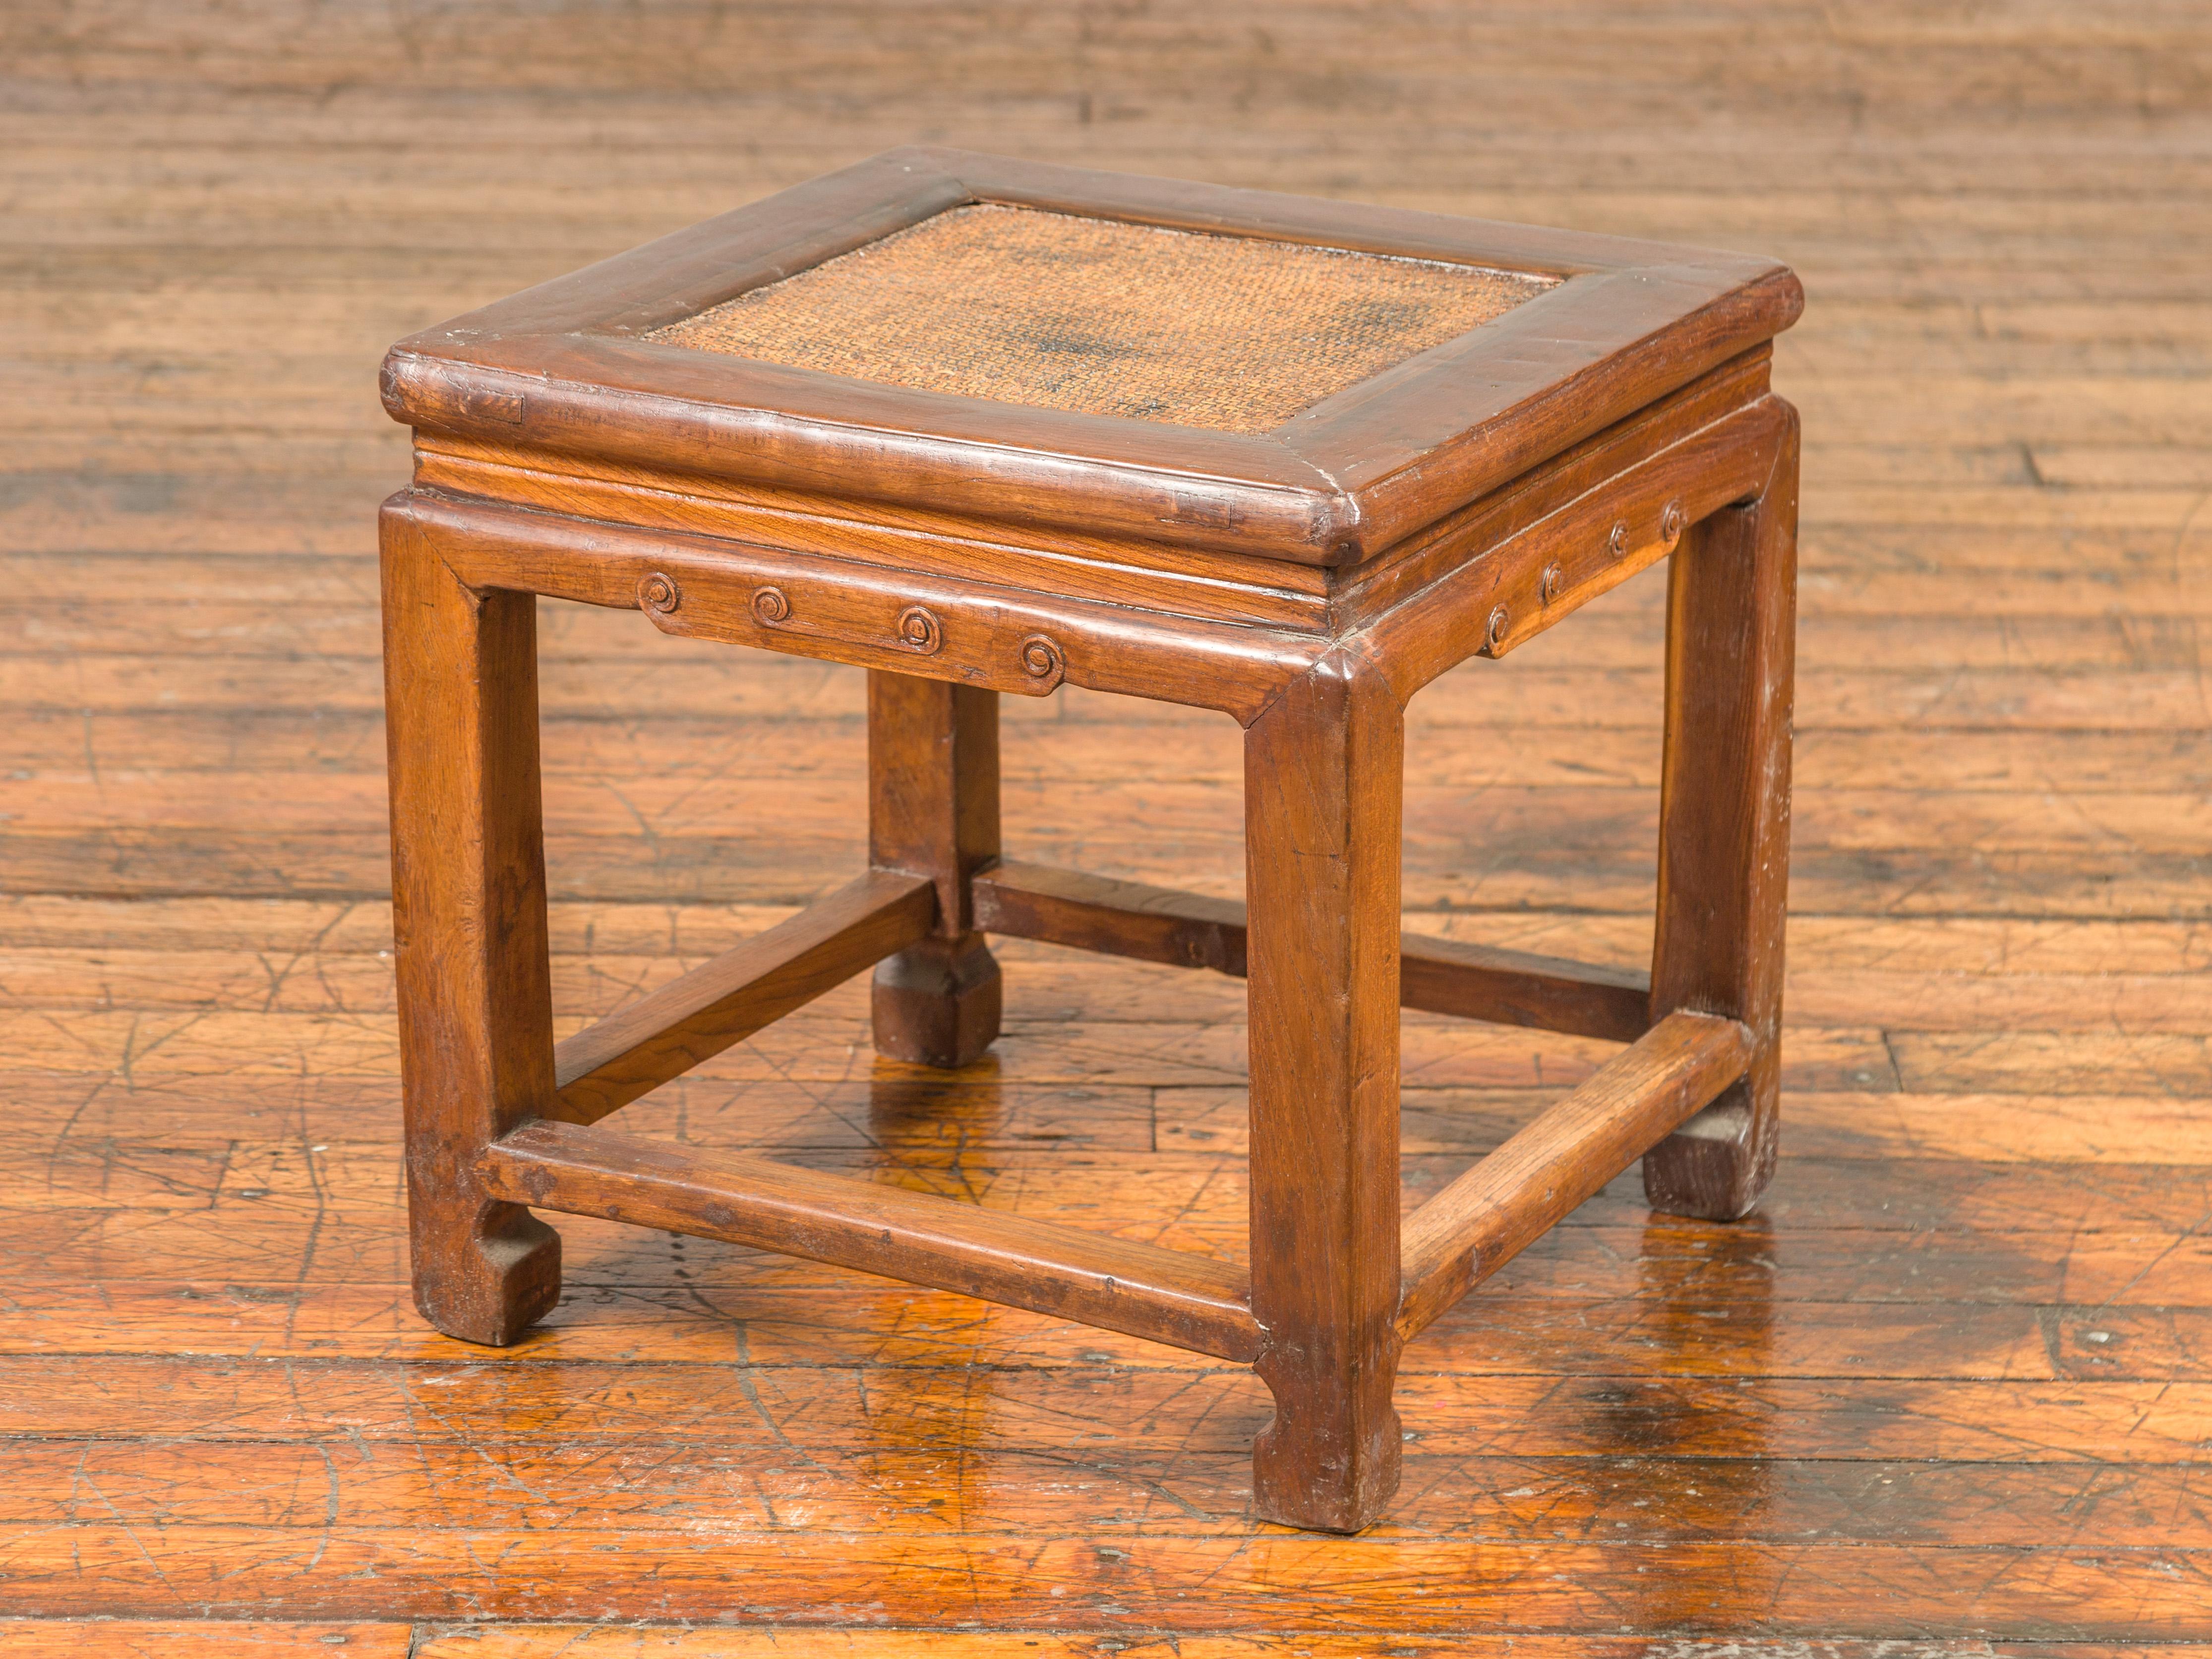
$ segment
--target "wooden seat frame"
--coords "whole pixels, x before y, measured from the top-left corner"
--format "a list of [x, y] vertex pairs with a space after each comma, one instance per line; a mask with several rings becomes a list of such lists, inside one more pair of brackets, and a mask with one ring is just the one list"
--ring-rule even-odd
[[[418, 429], [416, 479], [382, 513], [398, 969], [416, 1302], [438, 1328], [474, 1343], [511, 1344], [558, 1298], [559, 1238], [532, 1210], [571, 1212], [728, 1240], [979, 1297], [1255, 1365], [1278, 1407], [1254, 1455], [1257, 1513], [1292, 1525], [1347, 1532], [1372, 1522], [1396, 1484], [1401, 1436], [1392, 1387], [1402, 1344], [1640, 1155], [1654, 1206], [1695, 1217], [1739, 1217], [1759, 1199], [1774, 1158], [1788, 804], [1797, 440], [1795, 414], [1767, 389], [1768, 337], [1796, 314], [1795, 285], [1761, 264], [1712, 258], [1713, 292], [1758, 298], [1691, 350], [1678, 329], [1665, 380], [1625, 380], [1523, 453], [1499, 441], [1399, 534], [1340, 513], [1307, 559], [1193, 512], [1161, 535], [981, 520], [904, 481], [845, 496], [713, 471], [665, 430], [658, 464], [635, 447], [635, 408], [609, 402], [586, 442], [573, 401], [517, 391], [455, 347], [404, 343], [387, 365], [387, 401]], [[877, 1043], [887, 1055], [944, 1066], [973, 1060], [997, 1035], [1000, 993], [988, 933], [1245, 976], [1250, 1019], [1250, 1267], [738, 1154], [695, 1152], [598, 1127], [611, 1112], [870, 968]], [[534, 610], [538, 595], [642, 611], [662, 630], [854, 664], [869, 670], [870, 870], [830, 896], [567, 1040], [553, 1041], [538, 750]], [[1656, 937], [1649, 976], [1400, 933], [1402, 711], [1419, 689], [1470, 656], [1498, 657], [1671, 554]], [[1245, 728], [1247, 902], [1243, 905], [1004, 859], [998, 817], [997, 696], [1048, 695], [1065, 682], [1224, 711]], [[1397, 1012], [1402, 1006], [1625, 1042], [1596, 1074], [1401, 1221]], [[894, 158], [910, 222], [918, 170], [977, 199], [1011, 199], [1355, 246], [1395, 246], [1465, 223], [1209, 191], [909, 151]], [[1531, 267], [1603, 274], [1605, 243], [1563, 236]], [[1541, 424], [1525, 398], [1508, 405], [1492, 436]], [[947, 426], [966, 400], [912, 397]], [[604, 270], [582, 309], [615, 311]], [[585, 398], [611, 376], [570, 374]]]

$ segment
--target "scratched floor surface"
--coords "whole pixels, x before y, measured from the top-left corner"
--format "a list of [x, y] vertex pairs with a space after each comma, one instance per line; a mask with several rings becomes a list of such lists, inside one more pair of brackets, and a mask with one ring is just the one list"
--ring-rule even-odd
[[[0, 1655], [849, 1656], [1518, 1654], [1537, 1659], [2176, 1653], [2212, 1638], [2212, 715], [2204, 649], [2212, 607], [2212, 19], [2200, 4], [1418, 6], [1233, 0], [1218, 4], [248, 4], [26, 0], [0, 11]], [[1776, 371], [1806, 416], [1804, 592], [1784, 1164], [1764, 1212], [1735, 1228], [1654, 1218], [1620, 1182], [1408, 1350], [1405, 1487], [1370, 1534], [1329, 1540], [1250, 1523], [1244, 1453], [1268, 1406], [1249, 1375], [1133, 1340], [709, 1243], [568, 1221], [568, 1297], [541, 1334], [496, 1357], [428, 1333], [405, 1296], [371, 512], [406, 468], [374, 392], [381, 347], [410, 329], [875, 150], [918, 137], [1087, 163], [1763, 250], [1801, 270], [1811, 301]], [[630, 1110], [630, 1123], [1229, 1255], [1243, 1249], [1242, 987], [1033, 947], [1007, 947], [1010, 1030], [991, 1061], [948, 1079], [873, 1061], [851, 988]], [[842, 881], [860, 860], [860, 684], [853, 672], [664, 639], [635, 617], [547, 608], [542, 620], [556, 997], [569, 1030]], [[1422, 929], [1626, 963], [1649, 950], [1661, 611], [1647, 579], [1512, 659], [1450, 675], [1413, 709], [1405, 891]], [[1228, 722], [1070, 692], [1006, 712], [1009, 843], [1028, 856], [1224, 893], [1238, 885], [1238, 748]], [[1407, 1190], [1430, 1190], [1592, 1068], [1603, 1045], [1407, 1017]]]

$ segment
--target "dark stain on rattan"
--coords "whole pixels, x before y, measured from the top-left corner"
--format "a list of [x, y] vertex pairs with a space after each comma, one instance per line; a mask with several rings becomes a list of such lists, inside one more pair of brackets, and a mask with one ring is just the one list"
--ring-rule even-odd
[[651, 340], [954, 395], [1244, 433], [1267, 432], [1318, 401], [1492, 319], [1553, 286], [1557, 279], [1528, 274], [1167, 228], [987, 204], [955, 210], [651, 333]]
[[1129, 360], [1133, 354], [1127, 341], [1084, 334], [1079, 328], [1062, 325], [1041, 327], [1028, 333], [1020, 343], [1046, 360], [1056, 356], [1083, 358], [1103, 362]]

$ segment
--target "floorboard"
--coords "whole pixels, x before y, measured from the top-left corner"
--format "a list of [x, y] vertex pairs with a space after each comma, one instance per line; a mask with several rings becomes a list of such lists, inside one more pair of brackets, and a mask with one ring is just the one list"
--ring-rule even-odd
[[[966, 0], [353, 6], [27, 0], [0, 24], [0, 1658], [344, 1652], [379, 1659], [1495, 1656], [1557, 1659], [2201, 1659], [2212, 1654], [2212, 15], [2194, 0], [1950, 5], [1571, 1], [1536, 9], [1238, 0], [1201, 7]], [[431, 1334], [406, 1296], [372, 512], [406, 466], [374, 390], [381, 349], [398, 334], [884, 148], [915, 141], [1772, 252], [1803, 274], [1808, 310], [1776, 352], [1777, 384], [1804, 410], [1803, 598], [1784, 1161], [1770, 1201], [1735, 1228], [1653, 1217], [1619, 1180], [1412, 1346], [1405, 1365], [1406, 1485], [1376, 1529], [1348, 1541], [1252, 1524], [1244, 1449], [1267, 1403], [1243, 1370], [1054, 1321], [708, 1243], [568, 1220], [566, 1297], [538, 1334], [498, 1358]], [[950, 1079], [871, 1059], [863, 994], [849, 987], [630, 1109], [626, 1126], [1234, 1257], [1244, 1218], [1242, 986], [1009, 944], [1007, 1036], [991, 1060]], [[860, 858], [862, 687], [853, 670], [660, 638], [629, 617], [547, 608], [542, 621], [555, 993], [566, 1033], [845, 881]], [[1405, 886], [1411, 927], [1497, 945], [1634, 963], [1650, 949], [1661, 594], [1633, 582], [1503, 665], [1472, 664], [1425, 692], [1410, 718]], [[1240, 884], [1239, 750], [1223, 720], [1073, 691], [1006, 709], [1008, 838], [1024, 857], [1226, 895]], [[1591, 1072], [1605, 1045], [1407, 1016], [1405, 1182], [1415, 1202]]]

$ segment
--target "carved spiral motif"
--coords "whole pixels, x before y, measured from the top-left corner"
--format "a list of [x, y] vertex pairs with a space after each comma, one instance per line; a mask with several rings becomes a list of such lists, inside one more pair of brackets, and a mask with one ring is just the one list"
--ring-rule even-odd
[[639, 584], [639, 599], [642, 606], [657, 614], [665, 615], [674, 612], [681, 605], [681, 591], [674, 579], [666, 574], [656, 571], [644, 577]]
[[757, 618], [762, 623], [773, 625], [787, 620], [792, 612], [787, 596], [779, 588], [773, 586], [764, 586], [756, 590], [751, 599], [751, 608]]
[[927, 608], [918, 605], [907, 608], [897, 619], [896, 630], [900, 641], [922, 655], [934, 654], [942, 645], [942, 629], [938, 618]]
[[1019, 644], [1019, 656], [1024, 672], [1032, 678], [1049, 687], [1057, 686], [1065, 672], [1064, 657], [1056, 642], [1042, 634], [1026, 636]]
[[1540, 575], [1539, 591], [1540, 602], [1547, 606], [1556, 599], [1564, 585], [1564, 573], [1561, 566], [1554, 562], [1546, 566]]
[[1508, 629], [1510, 617], [1507, 606], [1498, 605], [1492, 611], [1487, 619], [1486, 635], [1486, 646], [1493, 649], [1503, 640]]
[[1663, 510], [1661, 521], [1661, 533], [1663, 543], [1670, 550], [1678, 543], [1686, 526], [1686, 515], [1680, 501], [1675, 501], [1668, 503]]
[[1607, 546], [1611, 556], [1616, 559], [1625, 556], [1629, 548], [1628, 528], [1625, 520], [1619, 520], [1613, 525], [1608, 535]]

